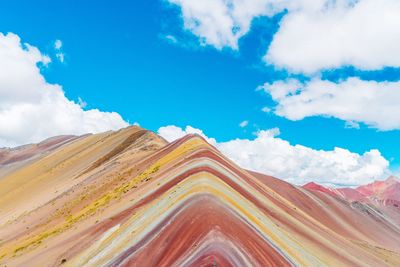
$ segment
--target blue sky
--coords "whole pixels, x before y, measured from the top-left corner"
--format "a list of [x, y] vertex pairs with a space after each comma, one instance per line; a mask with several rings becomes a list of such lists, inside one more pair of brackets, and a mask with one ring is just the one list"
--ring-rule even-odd
[[[264, 62], [263, 58], [288, 11], [283, 10], [269, 17], [258, 17], [252, 20], [251, 28], [238, 40], [238, 50], [228, 46], [218, 47], [208, 40], [201, 42], [202, 35], [185, 28], [180, 6], [161, 1], [108, 1], [100, 0], [95, 2], [83, 1], [16, 1], [3, 2], [0, 12], [0, 31], [5, 34], [9, 32], [17, 34], [22, 40], [38, 48], [43, 53], [55, 59], [54, 41], [61, 40], [65, 61], [61, 62], [55, 60], [41, 71], [48, 83], [62, 85], [67, 98], [76, 101], [80, 98], [87, 102], [85, 109], [97, 108], [104, 111], [115, 111], [131, 123], [137, 122], [143, 127], [156, 131], [162, 126], [173, 125], [184, 127], [188, 125], [201, 129], [208, 135], [222, 142], [237, 138], [254, 138], [254, 132], [277, 127], [281, 130], [279, 137], [293, 144], [299, 144], [315, 149], [331, 150], [335, 147], [341, 147], [360, 154], [375, 148], [388, 160], [393, 171], [400, 165], [400, 133], [398, 129], [383, 130], [368, 126], [361, 121], [359, 129], [345, 127], [345, 120], [328, 116], [308, 116], [296, 121], [261, 110], [266, 106], [273, 108], [276, 104], [268, 93], [255, 88], [263, 84], [293, 78], [306, 83], [312, 79], [311, 75]], [[379, 82], [400, 80], [400, 67], [386, 66], [365, 71], [355, 66], [343, 66], [321, 70], [317, 76], [325, 80], [336, 82], [352, 77]], [[247, 127], [239, 127], [239, 123], [245, 120], [249, 122]]]

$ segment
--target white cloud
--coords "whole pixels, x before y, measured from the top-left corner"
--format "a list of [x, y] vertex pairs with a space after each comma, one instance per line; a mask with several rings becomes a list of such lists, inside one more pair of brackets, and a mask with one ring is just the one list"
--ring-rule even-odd
[[176, 44], [178, 41], [176, 37], [172, 35], [166, 35], [165, 38], [166, 40], [174, 44]]
[[247, 126], [248, 126], [249, 122], [250, 121], [245, 120], [243, 121], [239, 124], [239, 127], [243, 128]]
[[82, 99], [83, 98], [78, 97], [78, 102], [79, 106], [83, 109], [86, 108], [87, 104], [87, 102]]
[[54, 42], [54, 47], [56, 50], [60, 50], [62, 47], [62, 41], [58, 39]]
[[180, 6], [184, 21], [184, 27], [200, 38], [201, 44], [214, 46], [218, 49], [225, 47], [229, 47], [233, 49], [238, 49], [238, 40], [249, 31], [251, 22], [255, 17], [263, 15], [271, 15], [276, 13], [276, 6], [271, 4], [272, 0], [219, 0], [167, 0], [171, 3]]
[[313, 73], [323, 69], [330, 69], [348, 65], [365, 70], [371, 70], [380, 69], [386, 66], [400, 67], [400, 0], [369, 0], [349, 1], [326, 1], [333, 4], [311, 11], [303, 8], [289, 12], [283, 19], [279, 30], [274, 37], [267, 54], [265, 60], [277, 66], [289, 69], [295, 72]]
[[197, 134], [201, 136], [207, 140], [210, 144], [215, 145], [217, 141], [213, 138], [209, 138], [204, 134], [202, 130], [194, 128], [190, 126], [186, 126], [185, 130], [181, 128], [173, 125], [167, 125], [169, 126], [160, 127], [158, 130], [158, 134], [164, 138], [169, 142], [171, 142], [182, 137], [183, 137], [188, 134]]
[[64, 63], [65, 58], [65, 54], [61, 51], [63, 45], [61, 40], [57, 39], [54, 43], [54, 48], [56, 51], [56, 58], [62, 63]]
[[286, 81], [278, 81], [271, 84], [269, 83], [264, 84], [261, 88], [271, 95], [272, 99], [277, 102], [274, 112], [278, 115], [291, 120], [300, 120], [306, 117], [315, 116], [323, 116], [334, 117], [346, 121], [359, 122], [367, 124], [368, 126], [382, 130], [387, 130], [400, 129], [400, 110], [399, 100], [400, 98], [400, 82], [387, 82], [365, 81], [358, 78], [352, 78], [336, 83], [329, 81], [315, 78], [304, 84], [294, 79], [290, 79]]
[[266, 106], [262, 108], [261, 111], [267, 113], [271, 112], [271, 108], [270, 108]]
[[56, 84], [49, 84], [41, 74], [39, 65], [49, 64], [50, 58], [42, 54], [37, 48], [27, 44], [22, 44], [20, 39], [17, 35], [10, 33], [5, 35], [0, 32], [0, 146], [11, 146], [40, 141], [48, 137], [64, 134], [76, 134], [95, 133], [127, 126], [129, 124], [123, 120], [120, 115], [114, 112], [103, 112], [96, 109], [83, 110], [79, 104], [66, 98], [61, 86]]
[[[362, 154], [354, 153], [346, 149], [336, 147], [332, 151], [317, 150], [300, 145], [293, 145], [277, 136], [280, 134], [279, 129], [275, 128], [269, 130], [259, 131], [254, 140], [241, 139], [237, 139], [225, 142], [216, 142], [214, 138], [209, 138], [222, 153], [242, 167], [277, 177], [296, 184], [302, 184], [313, 181], [323, 184], [356, 185], [365, 184], [373, 181], [377, 179], [386, 178], [389, 172], [388, 169], [389, 163], [381, 154], [378, 150], [373, 149]], [[204, 136], [202, 131], [189, 126], [184, 130], [175, 126], [167, 126], [159, 129], [158, 133], [169, 141], [172, 141], [183, 136], [188, 133], [197, 132]]]
[[197, 36], [203, 45], [211, 45], [219, 49], [226, 47], [233, 49], [238, 49], [238, 40], [249, 32], [252, 20], [261, 16], [272, 16], [284, 10], [288, 11], [283, 18], [264, 59], [268, 62], [280, 67], [288, 69], [294, 72], [313, 73], [323, 69], [337, 68], [342, 66], [351, 65], [357, 68], [367, 70], [380, 69], [385, 66], [400, 67], [400, 1], [393, 0], [276, 0], [167, 0], [181, 7], [185, 28]]
[[65, 58], [65, 54], [63, 52], [59, 52], [55, 54], [57, 55], [56, 56], [58, 60], [62, 63], [64, 63]]
[[360, 129], [360, 124], [354, 121], [346, 121], [345, 124], [345, 128], [348, 129]]
[[[315, 78], [320, 71], [350, 66], [363, 70], [379, 70], [385, 67], [400, 67], [400, 0], [206, 0], [202, 1], [190, 0], [167, 0], [181, 8], [184, 27], [198, 37], [203, 45], [211, 45], [218, 49], [226, 47], [237, 50], [239, 39], [249, 32], [253, 20], [261, 16], [269, 17], [285, 11], [278, 28], [264, 57], [264, 61], [277, 67], [286, 69], [293, 73], [303, 73]], [[326, 116], [338, 118], [346, 121], [345, 127], [358, 128], [360, 122], [381, 130], [400, 129], [400, 106], [397, 102], [400, 98], [400, 82], [390, 82], [362, 81], [356, 77], [336, 83], [314, 79], [305, 85], [296, 80], [282, 81], [276, 82], [267, 90], [278, 103], [274, 113], [295, 121], [311, 116]], [[263, 112], [271, 112], [270, 107], [264, 107]]]

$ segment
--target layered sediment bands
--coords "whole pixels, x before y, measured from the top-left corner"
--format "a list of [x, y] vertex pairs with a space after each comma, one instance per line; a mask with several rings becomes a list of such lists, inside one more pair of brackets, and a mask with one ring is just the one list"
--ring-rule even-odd
[[50, 138], [40, 143], [36, 144], [26, 145], [14, 148], [0, 148], [0, 179], [25, 165], [29, 164], [29, 162], [35, 161], [61, 146], [74, 141], [82, 137], [74, 136], [59, 136]]
[[[68, 142], [53, 150], [43, 157], [28, 163], [3, 178], [11, 193], [0, 196], [0, 263], [10, 266], [262, 266], [400, 266], [400, 230], [395, 221], [379, 210], [365, 212], [363, 203], [356, 207], [352, 202], [318, 191], [308, 190], [288, 184], [278, 179], [241, 169], [196, 135], [190, 135], [169, 144], [155, 134], [136, 127], [131, 127], [120, 131], [82, 137], [72, 142]], [[11, 179], [16, 179], [25, 186], [21, 189], [12, 186]], [[31, 181], [21, 174], [38, 177]]]
[[[395, 177], [390, 177], [384, 181], [377, 181], [373, 183], [355, 188], [326, 188], [320, 185], [313, 183], [308, 183], [302, 187], [314, 194], [321, 196], [321, 198], [328, 199], [326, 195], [332, 196], [335, 199], [340, 200], [355, 209], [367, 215], [368, 218], [372, 218], [379, 223], [380, 227], [389, 227], [395, 229], [396, 231], [400, 231], [400, 180]], [[369, 236], [374, 235], [367, 228], [366, 232]]]
[[99, 167], [117, 155], [121, 153], [130, 146], [134, 143], [141, 137], [147, 133], [147, 131], [145, 130], [138, 130], [126, 138], [123, 142], [118, 145], [105, 155], [103, 156], [91, 165], [85, 172], [88, 172]]
[[80, 137], [74, 136], [60, 136], [56, 137], [50, 138], [40, 143], [36, 144], [32, 144], [10, 149], [8, 148], [0, 148], [0, 166], [3, 166], [22, 161], [29, 159], [34, 156], [38, 156], [49, 151], [51, 151], [66, 143], [71, 142]]

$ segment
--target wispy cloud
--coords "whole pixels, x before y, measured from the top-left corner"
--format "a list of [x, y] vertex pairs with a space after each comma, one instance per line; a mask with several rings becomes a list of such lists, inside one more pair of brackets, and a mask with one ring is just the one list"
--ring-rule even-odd
[[248, 120], [245, 120], [239, 123], [239, 127], [244, 128], [247, 126], [248, 126], [249, 122]]
[[250, 31], [252, 21], [260, 16], [271, 17], [281, 12], [286, 12], [264, 58], [265, 62], [291, 71], [310, 74], [325, 69], [337, 68], [350, 65], [360, 69], [370, 70], [379, 69], [386, 66], [400, 67], [400, 15], [400, 4], [398, 0], [362, 0], [358, 1], [350, 0], [333, 1], [329, 0], [314, 1], [310, 0], [285, 0], [281, 1], [263, 0], [249, 0], [245, 1], [237, 0], [228, 1], [220, 0], [167, 0], [171, 3], [180, 6], [184, 23], [184, 28], [198, 37], [201, 44], [212, 46], [218, 49], [229, 48], [235, 50], [239, 49], [238, 41]]
[[56, 58], [62, 63], [64, 63], [65, 59], [65, 55], [63, 51], [62, 50], [63, 44], [61, 40], [57, 39], [54, 43], [54, 48], [56, 51]]

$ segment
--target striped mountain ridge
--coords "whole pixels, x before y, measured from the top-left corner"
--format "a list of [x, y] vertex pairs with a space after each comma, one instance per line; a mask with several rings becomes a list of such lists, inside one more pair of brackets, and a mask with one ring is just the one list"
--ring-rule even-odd
[[[273, 177], [242, 169], [197, 135], [189, 135], [169, 144], [155, 133], [133, 126], [114, 132], [56, 139], [51, 140], [52, 144], [28, 157], [13, 157], [11, 150], [7, 152], [7, 162], [1, 166], [0, 179], [0, 265], [11, 266], [400, 266], [400, 229], [399, 210], [396, 206], [385, 206], [384, 211], [367, 203], [354, 204], [350, 201], [318, 191], [295, 186]], [[33, 149], [29, 146], [15, 151], [23, 154], [24, 149]]]
[[347, 187], [341, 188], [325, 187], [316, 183], [312, 182], [304, 185], [303, 188], [314, 191], [322, 192], [328, 194], [332, 196], [338, 197], [350, 202], [360, 202], [382, 208], [386, 206], [400, 207], [400, 181], [397, 177], [391, 176], [383, 181], [376, 181], [372, 183], [365, 185], [359, 186], [355, 188], [351, 188]]

